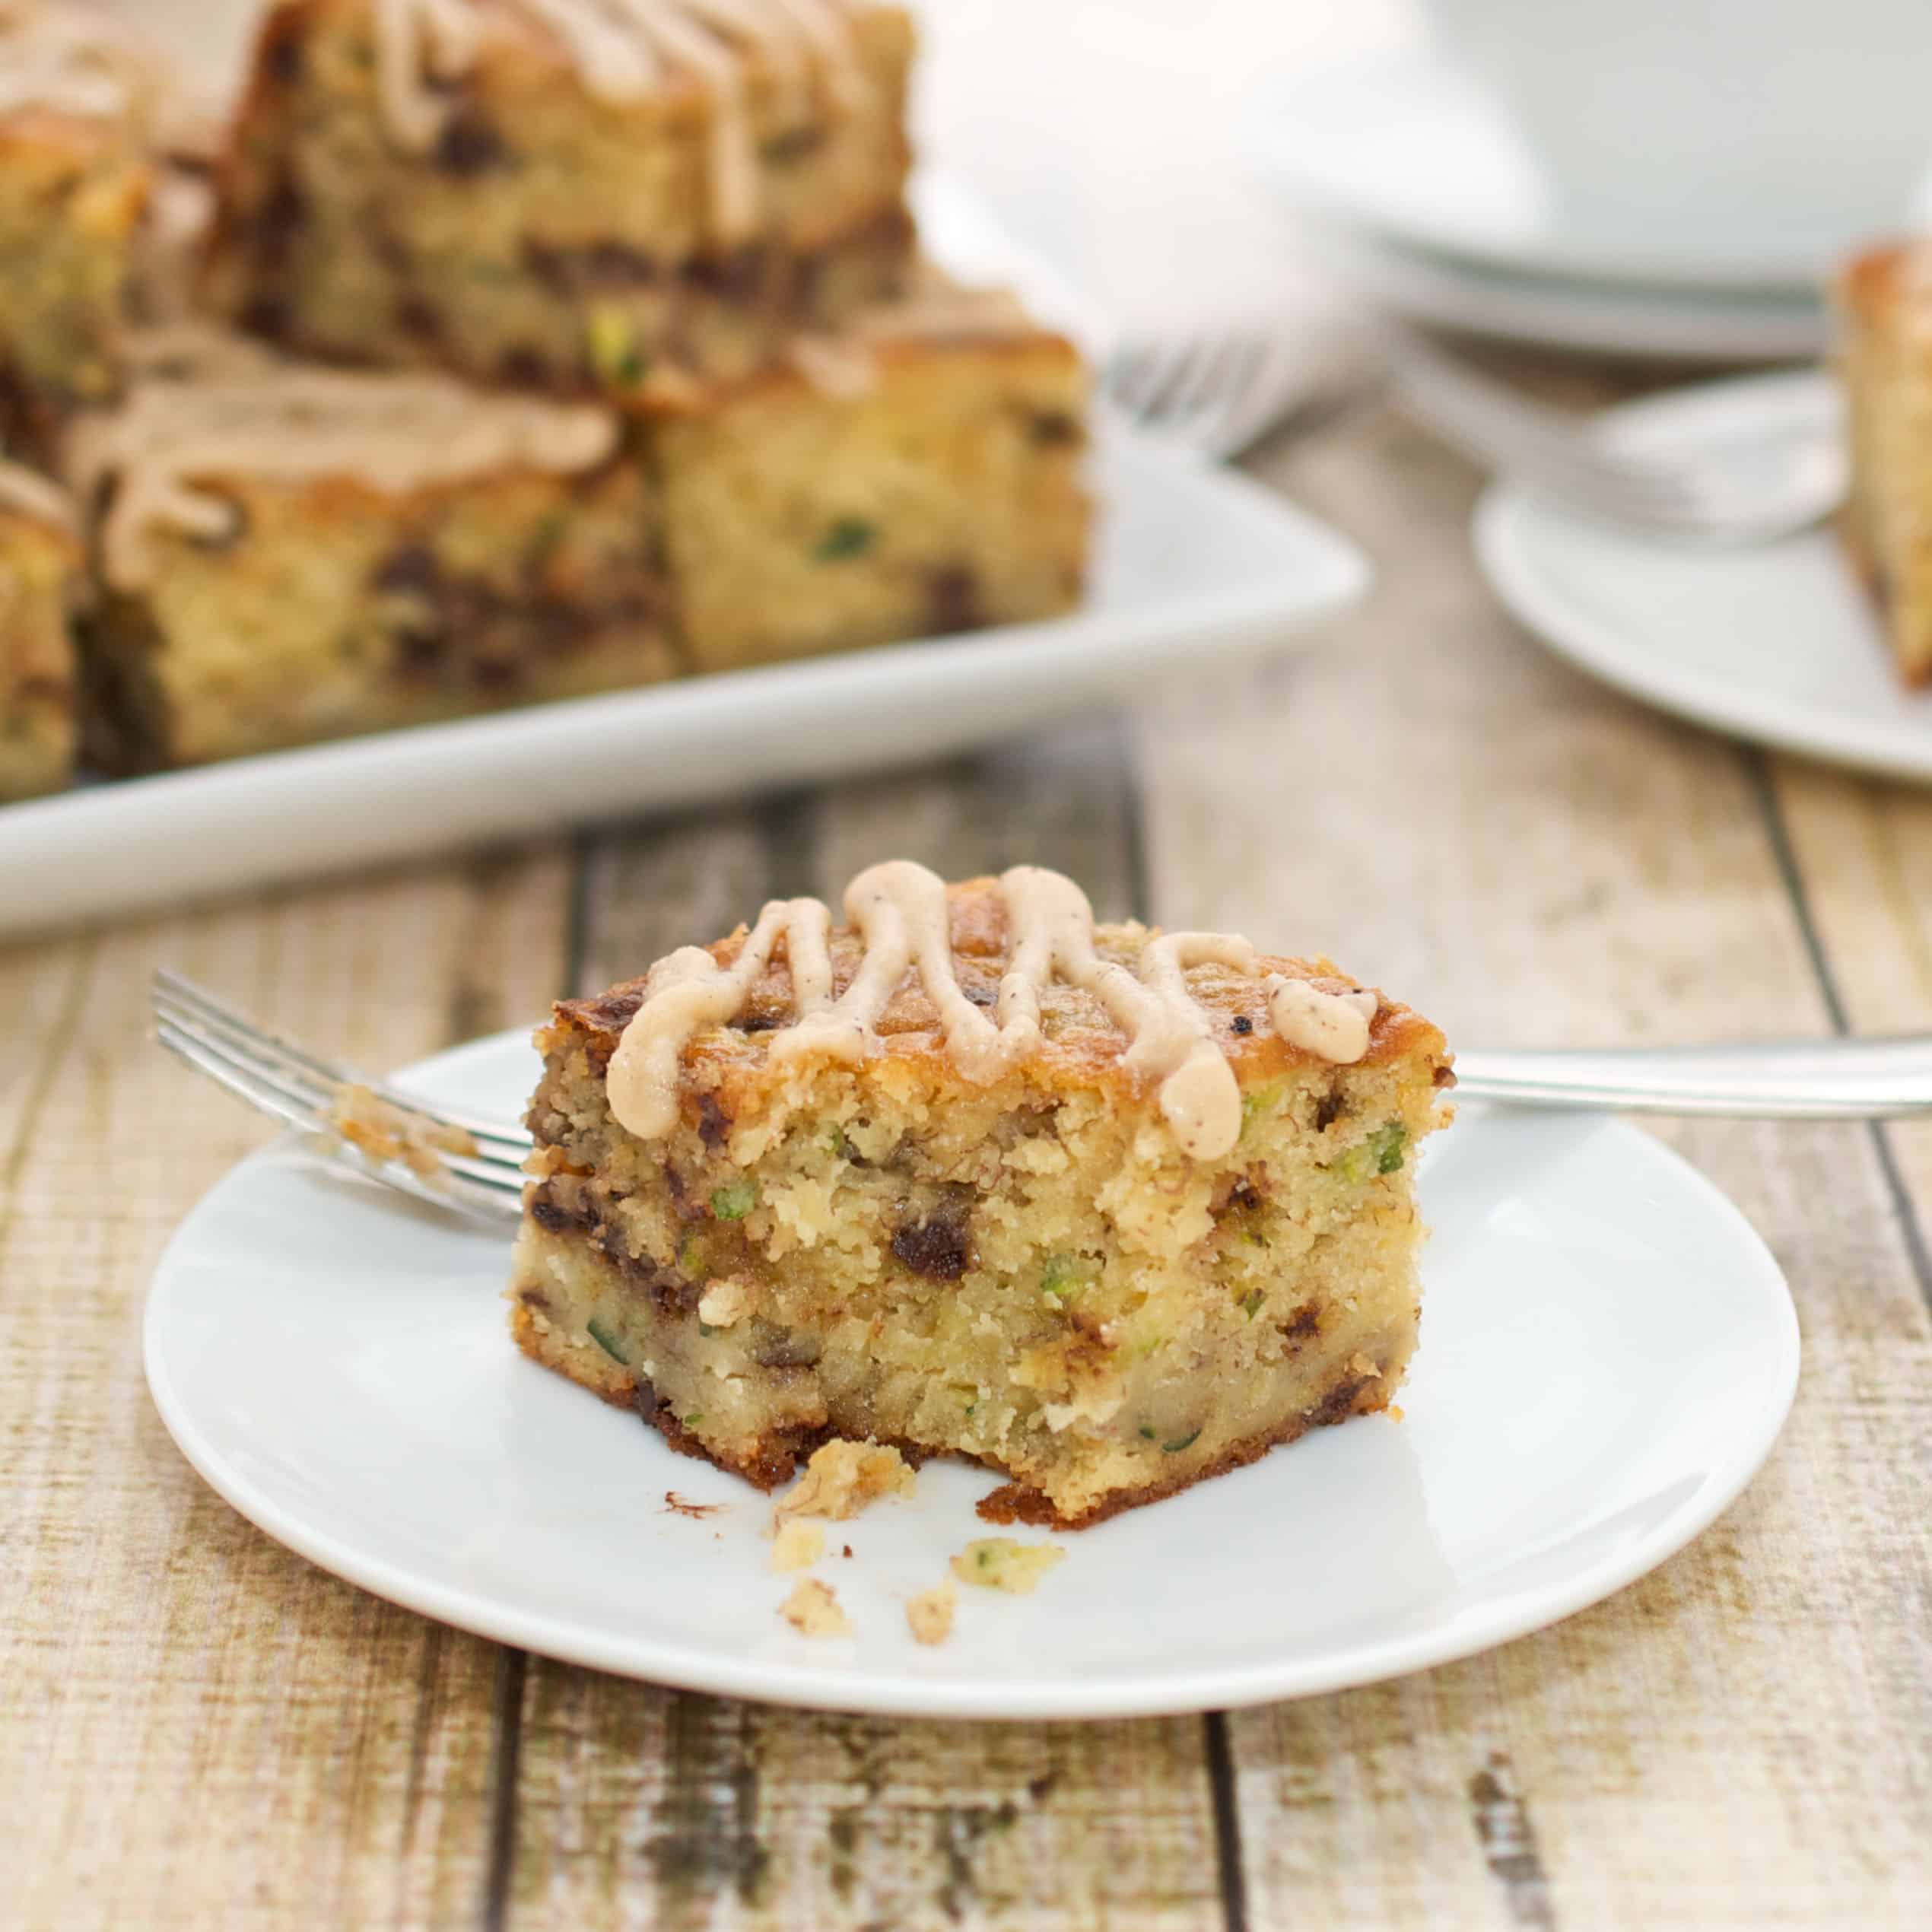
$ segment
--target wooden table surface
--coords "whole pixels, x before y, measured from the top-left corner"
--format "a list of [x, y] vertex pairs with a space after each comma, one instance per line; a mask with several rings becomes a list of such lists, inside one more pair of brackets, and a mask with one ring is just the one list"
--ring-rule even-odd
[[[247, 901], [0, 952], [0, 1926], [173, 1927], [1082, 1928], [1857, 1927], [1932, 1923], [1932, 1129], [1696, 1123], [1663, 1130], [1751, 1216], [1790, 1275], [1806, 1349], [1797, 1407], [1769, 1464], [1737, 1506], [1689, 1549], [1607, 1603], [1494, 1653], [1387, 1686], [1243, 1712], [1139, 1723], [977, 1726], [821, 1716], [675, 1692], [553, 1663], [427, 1622], [314, 1569], [234, 1515], [186, 1466], [154, 1415], [139, 1366], [142, 1297], [162, 1243], [195, 1197], [266, 1130], [145, 1043], [147, 975], [171, 964], [296, 1033], [381, 1066], [512, 1023], [733, 923], [773, 891], [833, 891], [863, 863], [902, 852], [955, 875], [1031, 859], [1081, 875], [1101, 909], [1327, 950], [1473, 1043], [1616, 1042], [1932, 1026], [1932, 796], [1743, 749], [1637, 708], [1549, 659], [1502, 615], [1473, 571], [1465, 533], [1476, 479], [1440, 450], [1367, 403], [1264, 448], [1250, 467], [1365, 544], [1381, 573], [1370, 602], [1301, 653], [1207, 687], [1150, 690], [1142, 707], [938, 767]], [[987, 190], [1041, 241], [1082, 237], [1104, 282], [1192, 281], [1149, 251], [1150, 196], [1226, 217], [1234, 206], [1139, 138], [1153, 94], [1130, 112], [1057, 113], [1050, 66], [1029, 62], [1001, 122], [970, 75], [940, 87], [936, 119], [979, 140]], [[1164, 1], [1068, 5], [1052, 15], [1084, 59], [1110, 51], [1148, 85], [1193, 48], [1231, 89], [1263, 29], [1317, 43], [1376, 9], [1197, 0], [1184, 31]], [[957, 0], [948, 59], [1009, 44], [992, 30], [1020, 0]], [[244, 14], [247, 0], [153, 0], [181, 22]], [[1067, 185], [1082, 153], [1117, 218], [1102, 223]], [[1048, 169], [1012, 148], [1020, 125], [1061, 147]], [[1560, 385], [1584, 401], [1613, 386], [1572, 370]]]
[[1143, 708], [928, 770], [251, 900], [0, 954], [0, 1923], [35, 1927], [1124, 1927], [1912, 1924], [1932, 1916], [1931, 1134], [1915, 1130], [1701, 1123], [1666, 1131], [1755, 1221], [1789, 1273], [1806, 1339], [1803, 1384], [1784, 1438], [1743, 1500], [1689, 1549], [1605, 1604], [1484, 1657], [1380, 1687], [1232, 1714], [1098, 1725], [903, 1723], [770, 1709], [605, 1677], [461, 1635], [362, 1594], [281, 1549], [219, 1501], [171, 1446], [142, 1385], [140, 1314], [156, 1254], [184, 1210], [265, 1129], [145, 1042], [144, 983], [164, 961], [206, 980], [281, 1026], [380, 1066], [513, 1022], [729, 924], [772, 892], [834, 891], [863, 862], [904, 852], [955, 875], [1031, 859], [1082, 876], [1101, 908], [1322, 946], [1473, 1041], [1652, 1041], [1932, 1025], [1932, 796], [1770, 758], [1651, 715], [1555, 663], [1503, 618], [1473, 572], [1464, 534], [1475, 480], [1438, 449], [1368, 404], [1260, 453], [1256, 473], [1363, 539], [1383, 567], [1371, 600], [1303, 652], [1204, 688], [1150, 691]]

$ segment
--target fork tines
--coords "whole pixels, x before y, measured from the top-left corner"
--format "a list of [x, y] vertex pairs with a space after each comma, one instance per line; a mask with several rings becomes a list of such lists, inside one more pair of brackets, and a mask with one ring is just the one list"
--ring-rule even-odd
[[[424, 1199], [500, 1218], [518, 1209], [524, 1179], [520, 1166], [531, 1144], [527, 1135], [507, 1123], [456, 1113], [384, 1085], [264, 1029], [195, 984], [165, 969], [155, 972], [150, 989], [157, 1039], [163, 1046], [257, 1109], [316, 1139], [316, 1152], [332, 1165], [374, 1178]], [[356, 1113], [370, 1101], [403, 1132], [364, 1131]]]

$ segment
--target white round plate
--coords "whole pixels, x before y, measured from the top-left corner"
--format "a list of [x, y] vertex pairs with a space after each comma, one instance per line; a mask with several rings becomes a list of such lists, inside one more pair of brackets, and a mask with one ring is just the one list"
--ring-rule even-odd
[[[1775, 544], [1726, 549], [1688, 546], [1602, 525], [1506, 482], [1490, 488], [1473, 520], [1476, 551], [1490, 583], [1513, 615], [1568, 660], [1631, 695], [1724, 732], [1819, 758], [1919, 781], [1932, 781], [1932, 693], [1908, 691], [1899, 682], [1871, 604], [1833, 531], [1822, 528]], [[1818, 371], [1699, 385], [1605, 413], [1607, 433], [1632, 449], [1710, 454], [1746, 466], [1781, 438], [1836, 424], [1839, 407], [1835, 384]]]
[[[195, 1207], [164, 1254], [146, 1311], [146, 1368], [159, 1411], [189, 1460], [238, 1511], [313, 1562], [400, 1604], [490, 1637], [602, 1669], [718, 1693], [836, 1709], [986, 1718], [1123, 1716], [1245, 1704], [1364, 1683], [1472, 1653], [1565, 1616], [1630, 1582], [1685, 1544], [1730, 1503], [1768, 1451], [1793, 1395], [1800, 1346], [1793, 1310], [1777, 1264], [1738, 1212], [1662, 1144], [1609, 1119], [1490, 1113], [1473, 1108], [1437, 1142], [1424, 1177], [1429, 1219], [1422, 1346], [1400, 1400], [1406, 1416], [1352, 1420], [1175, 1498], [1057, 1540], [1067, 1555], [1029, 1598], [963, 1589], [952, 1639], [926, 1650], [910, 1638], [902, 1608], [983, 1526], [971, 1507], [996, 1479], [965, 1465], [928, 1463], [914, 1495], [833, 1527], [821, 1575], [853, 1617], [855, 1640], [809, 1641], [775, 1614], [794, 1580], [768, 1571], [767, 1501], [516, 1353], [504, 1323], [504, 1244], [371, 1187], [333, 1177], [286, 1141], [242, 1163]], [[530, 1088], [537, 1064], [525, 1039], [507, 1034], [422, 1063], [411, 1083], [451, 1103], [510, 1114]], [[698, 1520], [666, 1508], [666, 1492], [717, 1511]]]
[[[1697, 220], [1688, 205], [1675, 224], [1648, 209], [1619, 226], [1615, 214], [1565, 208], [1554, 182], [1492, 94], [1456, 59], [1433, 48], [1409, 46], [1301, 71], [1263, 87], [1248, 115], [1249, 147], [1267, 177], [1298, 205], [1387, 240], [1520, 272], [1704, 289], [1795, 290], [1816, 284], [1852, 242], [1885, 226], [1862, 211], [1847, 211], [1845, 231], [1826, 236], [1778, 225], [1773, 210], [1761, 227], [1731, 218], [1721, 224]], [[1902, 224], [1913, 197], [1906, 195], [1896, 215]]]
[[1378, 241], [1358, 232], [1325, 224], [1306, 227], [1306, 240], [1336, 276], [1378, 306], [1408, 319], [1514, 342], [1625, 356], [1744, 362], [1810, 360], [1823, 352], [1832, 334], [1829, 315], [1822, 298], [1811, 291], [1786, 294], [1687, 291], [1527, 275]]

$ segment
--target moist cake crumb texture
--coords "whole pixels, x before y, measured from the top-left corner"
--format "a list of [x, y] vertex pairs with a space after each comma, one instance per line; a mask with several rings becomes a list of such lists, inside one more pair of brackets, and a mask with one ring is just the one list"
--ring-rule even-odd
[[802, 1634], [811, 1638], [831, 1638], [850, 1636], [853, 1627], [831, 1587], [815, 1578], [802, 1578], [778, 1610], [780, 1616]]
[[856, 1516], [882, 1496], [912, 1495], [916, 1479], [895, 1447], [838, 1440], [825, 1444], [812, 1454], [800, 1479], [774, 1506], [774, 1520], [796, 1516], [844, 1520]]
[[952, 1632], [957, 1603], [957, 1592], [949, 1579], [917, 1594], [908, 1600], [905, 1609], [908, 1625], [915, 1640], [924, 1645], [935, 1646], [945, 1641]]
[[815, 901], [786, 901], [709, 949], [688, 948], [599, 998], [561, 1003], [539, 1037], [545, 1067], [528, 1117], [536, 1146], [510, 1289], [514, 1336], [529, 1355], [643, 1417], [672, 1444], [772, 1489], [835, 1438], [840, 1463], [869, 1444], [974, 1458], [1009, 1479], [980, 1508], [991, 1520], [1078, 1527], [1235, 1466], [1312, 1428], [1386, 1407], [1402, 1381], [1418, 1331], [1415, 1150], [1443, 1120], [1451, 1063], [1434, 1026], [1320, 961], [1265, 956], [1233, 937], [1096, 925], [1072, 882], [1028, 868], [949, 888], [920, 868], [895, 863], [854, 880], [841, 926]]
[[776, 1571], [790, 1571], [808, 1568], [825, 1553], [825, 1535], [821, 1524], [796, 1516], [778, 1523], [771, 1555], [771, 1568]]
[[969, 1585], [1015, 1594], [1031, 1594], [1046, 1573], [1063, 1559], [1064, 1550], [1050, 1544], [1023, 1544], [1010, 1538], [977, 1539], [949, 1559], [952, 1575]]

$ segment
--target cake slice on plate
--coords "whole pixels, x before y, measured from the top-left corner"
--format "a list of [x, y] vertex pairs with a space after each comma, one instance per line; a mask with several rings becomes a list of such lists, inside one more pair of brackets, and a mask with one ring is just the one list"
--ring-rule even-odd
[[510, 1287], [513, 1333], [526, 1352], [615, 1403], [631, 1405], [672, 1444], [770, 1488], [821, 1441], [842, 1436], [976, 1458], [1010, 1477], [982, 1513], [1076, 1527], [1244, 1463], [1314, 1426], [1388, 1406], [1415, 1346], [1418, 1317], [1414, 1153], [1442, 1119], [1451, 1062], [1436, 1028], [1321, 962], [1263, 955], [1238, 937], [1098, 925], [1072, 881], [1030, 866], [950, 887], [917, 865], [893, 861], [853, 881], [840, 924], [817, 900], [781, 901], [709, 949], [685, 948], [598, 998], [561, 1002], [539, 1037], [545, 1066], [528, 1116], [536, 1145]]
[[1854, 558], [1879, 605], [1891, 652], [1902, 681], [1915, 686], [1932, 681], [1932, 242], [1889, 245], [1867, 252], [1845, 265], [1836, 288], [1841, 338], [1840, 364], [1846, 398], [1852, 478], [1843, 528]]

